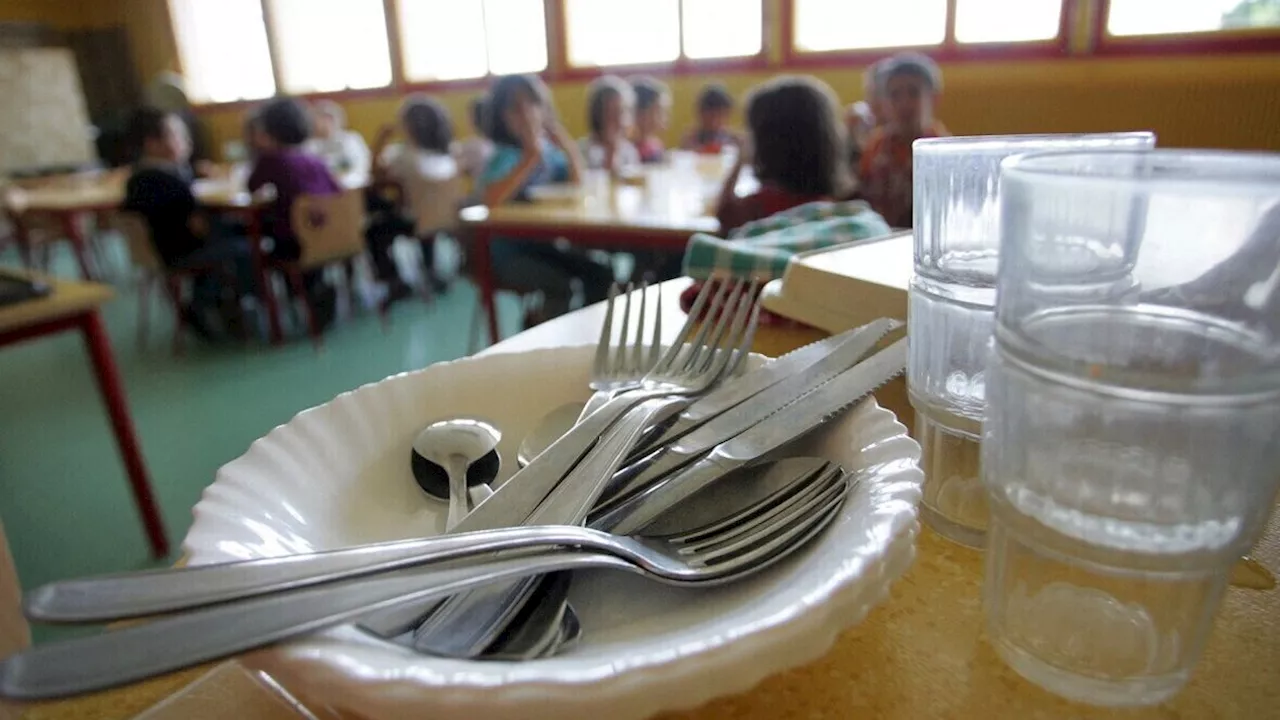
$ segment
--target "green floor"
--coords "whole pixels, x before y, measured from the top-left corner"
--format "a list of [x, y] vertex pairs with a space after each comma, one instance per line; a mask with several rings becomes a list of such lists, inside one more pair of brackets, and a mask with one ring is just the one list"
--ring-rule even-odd
[[[465, 355], [477, 294], [465, 280], [431, 304], [411, 299], [394, 307], [386, 333], [373, 313], [364, 312], [342, 319], [328, 335], [321, 353], [296, 334], [280, 348], [259, 344], [214, 349], [189, 340], [184, 357], [170, 353], [171, 321], [167, 308], [153, 307], [150, 347], [139, 348], [136, 341], [137, 301], [125, 259], [117, 248], [108, 250], [109, 273], [119, 295], [104, 312], [145, 457], [174, 549], [173, 562], [191, 519], [190, 510], [220, 465], [242, 454], [253, 440], [305, 408], [325, 401], [343, 391], [398, 372]], [[69, 332], [0, 349], [0, 512], [24, 588], [71, 576], [151, 567], [152, 562], [80, 337]], [[501, 308], [504, 325], [515, 324], [518, 314], [513, 297]], [[59, 275], [75, 276], [69, 257], [57, 256], [53, 267]], [[0, 264], [17, 264], [13, 254], [0, 254]], [[37, 629], [37, 641], [53, 634]]]

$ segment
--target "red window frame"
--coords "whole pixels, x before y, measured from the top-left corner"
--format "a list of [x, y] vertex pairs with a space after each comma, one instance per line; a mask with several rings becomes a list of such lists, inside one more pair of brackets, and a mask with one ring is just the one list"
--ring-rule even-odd
[[1111, 0], [1098, 0], [1098, 7], [1093, 19], [1094, 55], [1157, 55], [1280, 52], [1280, 28], [1265, 28], [1187, 33], [1125, 36], [1111, 36], [1107, 29], [1110, 13]]
[[554, 25], [552, 49], [558, 71], [551, 76], [555, 80], [571, 80], [590, 79], [606, 74], [643, 74], [663, 76], [682, 75], [720, 71], [736, 71], [768, 68], [770, 41], [770, 4], [768, 0], [761, 0], [762, 26], [761, 50], [757, 55], [726, 58], [691, 59], [685, 56], [683, 45], [683, 27], [681, 27], [681, 43], [680, 54], [676, 60], [668, 63], [653, 63], [596, 67], [583, 67], [571, 65], [568, 59], [568, 37], [565, 0], [557, 0], [553, 18], [548, 18]]
[[880, 59], [902, 52], [921, 52], [939, 61], [978, 60], [1015, 58], [1056, 57], [1066, 55], [1069, 47], [1068, 34], [1077, 0], [1062, 0], [1057, 37], [1043, 41], [1021, 41], [990, 43], [960, 43], [955, 39], [956, 0], [948, 0], [945, 35], [942, 44], [824, 51], [801, 51], [795, 45], [795, 24], [796, 0], [781, 0], [781, 29], [784, 67], [814, 68], [847, 66], [851, 64], [868, 65]]

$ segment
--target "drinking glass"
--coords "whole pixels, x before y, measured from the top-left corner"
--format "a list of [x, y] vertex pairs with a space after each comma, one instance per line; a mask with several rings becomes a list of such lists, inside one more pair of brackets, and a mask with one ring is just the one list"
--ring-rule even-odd
[[1009, 158], [1002, 165], [1002, 221], [995, 339], [986, 384], [987, 409], [981, 453], [982, 477], [991, 509], [983, 594], [990, 638], [1000, 656], [1025, 678], [1067, 698], [1100, 705], [1129, 706], [1159, 703], [1181, 689], [1202, 651], [1234, 562], [1258, 537], [1275, 500], [1280, 474], [1280, 155], [1189, 151], [1153, 151], [1144, 153], [1046, 153]]
[[1150, 149], [1156, 142], [1151, 132], [1105, 134], [984, 136], [918, 140], [913, 144], [915, 272], [909, 291], [909, 395], [916, 414], [917, 437], [923, 448], [922, 465], [926, 475], [922, 513], [924, 520], [942, 536], [972, 547], [982, 548], [987, 521], [986, 498], [979, 479], [979, 446], [985, 406], [985, 369], [994, 320], [995, 288], [999, 239], [1000, 161], [1013, 154], [1039, 151], [1090, 149]]

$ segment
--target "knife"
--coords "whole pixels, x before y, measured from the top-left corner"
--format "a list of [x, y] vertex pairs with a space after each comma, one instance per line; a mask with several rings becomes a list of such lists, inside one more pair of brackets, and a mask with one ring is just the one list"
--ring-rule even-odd
[[[792, 351], [775, 359], [758, 369], [727, 382], [714, 391], [692, 403], [678, 415], [674, 422], [631, 454], [633, 458], [642, 458], [657, 446], [668, 444], [722, 414], [826, 358], [864, 329], [879, 333], [878, 338], [903, 325], [898, 320], [882, 318], [866, 325], [815, 342]], [[868, 344], [863, 353], [870, 349]]]
[[907, 342], [904, 338], [842, 373], [828, 383], [804, 396], [737, 436], [717, 445], [702, 459], [659, 483], [631, 496], [621, 503], [588, 519], [589, 526], [622, 535], [634, 534], [672, 507], [730, 472], [768, 458], [771, 453], [820, 426], [904, 371], [907, 357]]
[[[694, 429], [672, 443], [661, 446], [639, 460], [628, 465], [613, 478], [594, 514], [604, 512], [671, 473], [693, 462], [721, 443], [733, 438], [796, 400], [820, 387], [859, 362], [884, 336], [901, 325], [899, 321], [883, 318], [803, 349], [823, 352], [826, 356], [812, 363], [812, 353], [793, 353], [773, 362], [782, 365], [778, 372], [771, 373], [774, 383], [726, 408], [725, 402], [740, 393], [726, 394], [713, 409], [716, 415], [701, 406], [701, 400], [690, 406], [683, 415], [701, 419]], [[745, 381], [761, 370], [741, 378]]]

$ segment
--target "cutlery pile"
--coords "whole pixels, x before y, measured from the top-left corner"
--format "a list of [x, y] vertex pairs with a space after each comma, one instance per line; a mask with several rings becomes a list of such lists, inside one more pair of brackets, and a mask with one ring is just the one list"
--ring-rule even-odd
[[755, 573], [802, 547], [837, 515], [851, 484], [842, 469], [827, 463], [810, 464], [783, 488], [701, 528], [666, 536], [643, 536], [644, 529], [666, 512], [734, 472], [785, 458], [788, 444], [818, 428], [902, 371], [906, 359], [904, 339], [864, 359], [899, 322], [883, 319], [798, 350], [748, 373], [736, 375], [750, 349], [759, 309], [755, 282], [735, 281], [707, 284], [674, 343], [663, 351], [658, 327], [647, 347], [643, 339], [646, 290], [639, 291], [641, 321], [630, 338], [630, 293], [618, 321], [620, 342], [613, 342], [617, 293], [612, 294], [593, 373], [594, 398], [578, 423], [441, 536], [284, 557], [66, 581], [33, 590], [25, 602], [28, 618], [46, 622], [102, 622], [150, 616], [151, 621], [92, 636], [40, 645], [0, 662], [0, 698], [33, 699], [65, 696], [122, 684], [352, 621], [383, 637], [400, 637], [425, 653], [480, 658], [516, 621], [560, 623], [564, 611], [528, 612], [529, 602], [563, 604], [569, 582], [541, 583], [544, 574], [595, 566], [638, 573], [659, 582], [700, 586], [724, 583]]

